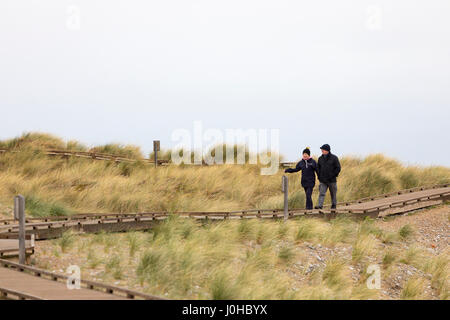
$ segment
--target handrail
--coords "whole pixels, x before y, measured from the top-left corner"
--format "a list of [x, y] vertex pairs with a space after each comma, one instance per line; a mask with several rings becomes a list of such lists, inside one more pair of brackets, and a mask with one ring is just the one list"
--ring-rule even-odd
[[[78, 157], [89, 158], [99, 160], [108, 160], [118, 162], [138, 162], [140, 161], [146, 163], [154, 164], [155, 160], [148, 158], [135, 159], [120, 155], [111, 154], [95, 152], [85, 151], [63, 150], [51, 149], [41, 150], [37, 150], [43, 152], [47, 155], [52, 155], [73, 156]], [[0, 153], [12, 152], [14, 153], [21, 152], [16, 150], [0, 149]], [[158, 159], [158, 164], [164, 164], [169, 162], [169, 160], [162, 159]]]
[[[135, 299], [139, 298], [147, 300], [165, 300], [167, 299], [147, 294], [140, 292], [119, 287], [105, 284], [89, 280], [85, 280], [81, 279], [80, 281], [86, 288], [91, 290], [95, 290], [112, 294], [118, 295], [117, 293], [125, 294], [126, 298]], [[0, 259], [0, 266], [3, 267], [16, 269], [18, 271], [22, 272], [26, 272], [35, 276], [41, 277], [46, 276], [55, 281], [62, 280], [67, 281], [69, 278], [69, 276], [64, 275], [34, 267], [29, 266], [17, 263], [2, 259]], [[105, 289], [105, 291], [99, 290], [97, 289]]]

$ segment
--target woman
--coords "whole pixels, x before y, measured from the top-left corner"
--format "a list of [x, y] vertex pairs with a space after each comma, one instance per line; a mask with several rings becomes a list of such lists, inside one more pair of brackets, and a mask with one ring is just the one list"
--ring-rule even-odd
[[285, 173], [292, 173], [297, 172], [301, 170], [302, 172], [301, 184], [305, 191], [306, 197], [306, 210], [313, 210], [312, 193], [315, 184], [317, 169], [317, 164], [315, 160], [311, 158], [310, 154], [310, 150], [308, 147], [303, 150], [303, 155], [302, 159], [297, 163], [296, 168], [289, 168], [285, 170]]

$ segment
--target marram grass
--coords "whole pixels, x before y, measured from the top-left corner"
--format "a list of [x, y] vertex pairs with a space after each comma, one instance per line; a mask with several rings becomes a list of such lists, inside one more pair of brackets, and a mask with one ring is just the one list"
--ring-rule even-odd
[[[368, 264], [380, 264], [383, 285], [392, 271], [407, 266], [421, 270], [430, 275], [422, 278], [419, 273], [403, 280], [397, 299], [419, 299], [424, 297], [423, 286], [432, 286], [441, 299], [448, 299], [448, 252], [435, 256], [423, 251], [429, 258], [418, 257], [418, 250], [413, 249], [400, 259], [406, 240], [399, 237], [394, 243], [385, 246], [382, 241], [385, 231], [375, 231], [362, 225], [367, 222], [348, 220], [335, 223], [317, 219], [299, 218], [283, 222], [272, 220], [254, 220], [210, 222], [206, 223], [189, 219], [172, 216], [167, 220], [163, 221], [147, 232], [104, 233], [75, 236], [67, 233], [64, 241], [48, 241], [51, 247], [46, 247], [46, 255], [41, 248], [33, 258], [36, 265], [49, 267], [47, 261], [55, 261], [52, 256], [57, 257], [58, 268], [65, 268], [71, 264], [80, 265], [83, 276], [92, 279], [93, 274], [98, 280], [173, 299], [385, 299], [380, 290], [369, 289], [366, 285]], [[308, 224], [315, 232], [306, 240], [297, 238], [298, 230]], [[358, 251], [357, 261], [353, 259], [354, 249]], [[338, 237], [329, 237], [330, 232], [339, 233]]]
[[[280, 169], [277, 174], [269, 176], [260, 175], [260, 167], [255, 165], [175, 166], [154, 168], [141, 162], [115, 164], [111, 162], [76, 158], [62, 159], [49, 157], [37, 151], [49, 148], [89, 149], [75, 141], [66, 142], [48, 134], [30, 133], [17, 138], [0, 142], [0, 148], [8, 148], [21, 152], [0, 154], [0, 204], [11, 205], [14, 196], [20, 193], [27, 198], [27, 213], [35, 216], [58, 215], [68, 215], [78, 212], [123, 212], [154, 211], [225, 211], [258, 208], [282, 208], [283, 198], [280, 188], [281, 180], [284, 170]], [[342, 171], [338, 179], [338, 201], [345, 201], [411, 187], [450, 182], [450, 168], [442, 167], [405, 167], [399, 162], [381, 155], [372, 155], [363, 159], [351, 157], [341, 157]], [[291, 208], [302, 208], [305, 204], [304, 192], [300, 184], [300, 174], [289, 174], [289, 204]], [[127, 155], [133, 153], [135, 158], [143, 157], [138, 147], [115, 144], [89, 148], [90, 149]], [[312, 200], [317, 201], [317, 185]], [[329, 203], [329, 195], [325, 200]]]
[[[83, 273], [107, 282], [170, 298], [217, 299], [380, 299], [380, 292], [368, 289], [364, 282], [366, 277], [364, 269], [369, 263], [378, 262], [383, 268], [382, 274], [387, 276], [400, 265], [408, 265], [429, 274], [430, 279], [412, 278], [403, 283], [399, 299], [421, 299], [425, 283], [437, 291], [441, 299], [448, 299], [448, 251], [430, 258], [427, 251], [412, 247], [404, 251], [403, 245], [411, 242], [416, 235], [413, 228], [406, 224], [395, 232], [381, 230], [370, 220], [357, 222], [346, 218], [339, 218], [328, 222], [315, 219], [294, 219], [286, 222], [253, 220], [206, 223], [183, 219], [173, 215], [166, 221], [159, 223], [151, 231], [110, 234], [103, 232], [93, 235], [64, 234], [62, 238], [49, 242], [51, 247], [35, 252], [34, 263], [51, 269], [55, 263], [79, 264]], [[182, 166], [154, 167], [138, 162], [131, 164], [115, 164], [111, 162], [72, 158], [67, 159], [51, 158], [38, 151], [46, 149], [94, 150], [115, 153], [139, 159], [143, 156], [138, 147], [113, 144], [90, 148], [76, 141], [65, 142], [51, 135], [32, 133], [13, 139], [0, 142], [0, 147], [21, 152], [0, 154], [0, 204], [12, 207], [13, 195], [22, 194], [26, 197], [27, 214], [32, 216], [65, 215], [87, 212], [192, 211], [214, 211], [259, 208], [282, 208], [283, 201], [280, 185], [283, 170], [272, 176], [261, 176], [258, 165]], [[450, 182], [450, 169], [445, 167], [405, 167], [399, 162], [381, 155], [373, 155], [365, 158], [341, 157], [342, 171], [338, 179], [338, 201], [345, 201], [411, 187]], [[305, 198], [300, 185], [300, 174], [290, 174], [290, 207], [303, 207]], [[320, 245], [327, 248], [327, 252], [341, 247], [348, 250], [319, 258], [314, 248]], [[317, 186], [313, 198], [317, 201]], [[49, 254], [58, 259], [49, 259]]]

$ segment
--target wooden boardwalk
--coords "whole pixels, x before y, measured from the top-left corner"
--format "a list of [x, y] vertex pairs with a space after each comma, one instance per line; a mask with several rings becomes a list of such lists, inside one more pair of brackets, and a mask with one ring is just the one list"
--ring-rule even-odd
[[[450, 185], [446, 185], [415, 188], [367, 198], [345, 203], [339, 203], [337, 209], [333, 212], [327, 207], [321, 210], [289, 209], [289, 218], [305, 215], [332, 218], [337, 215], [346, 214], [359, 218], [369, 217], [374, 218], [387, 215], [400, 213], [440, 204], [450, 199]], [[55, 217], [27, 218], [26, 231], [28, 235], [34, 235], [36, 239], [47, 239], [60, 237], [64, 231], [71, 230], [89, 233], [102, 231], [113, 232], [150, 229], [156, 221], [163, 220], [170, 216], [170, 212], [149, 212], [145, 213], [109, 214], [81, 214], [65, 217]], [[212, 219], [216, 220], [257, 218], [266, 219], [278, 219], [283, 218], [283, 210], [277, 209], [252, 209], [245, 210], [222, 212], [173, 212], [183, 218], [206, 219]], [[13, 239], [18, 237], [18, 223], [12, 219], [1, 219], [0, 224], [0, 238], [6, 238]]]
[[122, 288], [91, 281], [81, 279], [81, 284], [80, 289], [69, 289], [67, 285], [68, 276], [63, 275], [1, 259], [0, 260], [0, 293], [3, 298], [41, 300], [113, 300], [136, 299], [159, 300], [162, 298]]
[[[0, 239], [0, 258], [10, 257], [14, 256], [18, 256], [19, 248], [19, 240], [15, 239]], [[25, 243], [26, 255], [30, 255], [34, 253], [34, 240], [26, 240]]]
[[83, 289], [85, 288], [71, 290], [67, 288], [67, 285], [63, 283], [49, 280], [39, 277], [5, 268], [0, 268], [0, 291], [5, 290], [5, 289], [14, 292], [19, 292], [35, 299], [44, 300], [98, 300], [125, 299], [120, 297], [94, 290]]
[[450, 200], [450, 187], [444, 187], [440, 188], [437, 188], [425, 190], [403, 193], [386, 197], [378, 198], [368, 201], [357, 203], [359, 202], [337, 207], [339, 208], [349, 210], [364, 210], [379, 209], [381, 216], [404, 212], [410, 210], [423, 208], [442, 203], [441, 201]]

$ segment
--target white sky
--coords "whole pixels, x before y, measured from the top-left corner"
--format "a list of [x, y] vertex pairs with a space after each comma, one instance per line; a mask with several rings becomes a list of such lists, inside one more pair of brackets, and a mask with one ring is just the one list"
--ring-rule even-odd
[[[338, 0], [301, 1], [297, 0], [213, 0], [193, 1], [187, 0], [41, 0], [0, 0], [0, 138], [9, 138], [27, 131], [43, 131], [93, 144], [115, 141], [140, 145], [146, 152], [152, 148], [152, 139], [160, 139], [163, 147], [171, 147], [170, 135], [177, 128], [192, 129], [194, 120], [201, 120], [205, 128], [280, 128], [280, 152], [292, 161], [305, 146], [311, 146], [316, 155], [322, 143], [329, 143], [337, 155], [381, 152], [411, 164], [431, 164], [450, 165], [449, 131], [450, 103], [450, 1], [446, 0]], [[73, 30], [66, 26], [71, 14], [68, 8], [74, 5], [80, 10], [80, 30]], [[380, 20], [376, 15], [377, 8], [381, 10]]]

